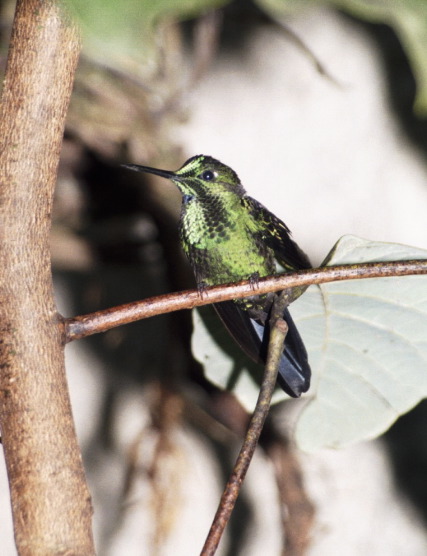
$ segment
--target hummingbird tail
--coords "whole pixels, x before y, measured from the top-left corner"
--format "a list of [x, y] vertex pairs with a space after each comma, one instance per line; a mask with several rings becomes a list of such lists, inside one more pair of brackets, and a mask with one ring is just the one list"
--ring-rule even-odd
[[[279, 364], [278, 377], [278, 383], [285, 392], [292, 397], [299, 397], [309, 389], [310, 383], [311, 371], [305, 346], [287, 308], [283, 316], [288, 326], [288, 332], [286, 337], [284, 350]], [[265, 362], [268, 346], [269, 337], [268, 328], [251, 317], [231, 300], [213, 305], [231, 335], [250, 358], [257, 362]]]
[[302, 393], [306, 392], [310, 386], [311, 370], [309, 365], [307, 352], [302, 339], [294, 322], [287, 308], [283, 317], [288, 326], [288, 331], [285, 342], [285, 348], [280, 363], [278, 375], [278, 382], [284, 391], [293, 397], [300, 397]]

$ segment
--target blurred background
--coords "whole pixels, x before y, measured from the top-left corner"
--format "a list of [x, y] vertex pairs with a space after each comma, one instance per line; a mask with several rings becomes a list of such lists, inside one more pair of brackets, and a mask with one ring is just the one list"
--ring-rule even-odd
[[[284, 220], [315, 265], [319, 265], [336, 241], [345, 234], [426, 248], [427, 244], [427, 6], [423, 0], [383, 4], [364, 0], [325, 2], [302, 0], [219, 1], [75, 0], [69, 6], [82, 31], [83, 47], [68, 118], [58, 178], [52, 236], [52, 253], [58, 302], [64, 316], [73, 316], [148, 297], [194, 287], [194, 279], [179, 245], [177, 230], [181, 196], [171, 183], [123, 170], [119, 164], [136, 163], [174, 170], [193, 154], [211, 155], [235, 169], [249, 193]], [[234, 397], [209, 384], [191, 353], [191, 314], [183, 311], [133, 324], [68, 345], [66, 355], [73, 407], [93, 501], [96, 542], [100, 556], [199, 554], [247, 424], [247, 415]], [[383, 438], [338, 451], [324, 450], [311, 455], [297, 451], [292, 439], [292, 424], [301, 401], [287, 401], [274, 408], [218, 555], [401, 555], [420, 556], [427, 553], [427, 445], [425, 438], [427, 407], [424, 403], [399, 420]], [[3, 468], [0, 485], [0, 522], [1, 554], [15, 555], [5, 473]], [[4, 70], [14, 2], [1, 2], [1, 61]]]

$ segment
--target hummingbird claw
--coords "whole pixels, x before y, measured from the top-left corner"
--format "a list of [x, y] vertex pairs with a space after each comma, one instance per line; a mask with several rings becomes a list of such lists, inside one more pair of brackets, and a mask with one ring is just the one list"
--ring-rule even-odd
[[198, 283], [197, 284], [197, 289], [199, 294], [202, 300], [205, 294], [208, 295], [206, 291], [208, 287], [207, 283], [203, 281]]
[[249, 277], [249, 281], [252, 289], [255, 290], [256, 290], [259, 284], [259, 280], [260, 276], [259, 277], [259, 272], [255, 272]]

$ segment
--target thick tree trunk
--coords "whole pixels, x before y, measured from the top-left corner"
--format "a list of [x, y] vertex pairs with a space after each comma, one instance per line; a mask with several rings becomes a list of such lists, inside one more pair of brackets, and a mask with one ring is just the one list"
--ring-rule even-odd
[[75, 29], [63, 16], [57, 3], [44, 0], [18, 0], [12, 34], [0, 114], [0, 421], [3, 445], [10, 485], [16, 544], [20, 555], [94, 554], [91, 525], [92, 509], [73, 423], [65, 373], [62, 324], [55, 307], [52, 285], [49, 242], [52, 201], [66, 113], [79, 51], [79, 39]]

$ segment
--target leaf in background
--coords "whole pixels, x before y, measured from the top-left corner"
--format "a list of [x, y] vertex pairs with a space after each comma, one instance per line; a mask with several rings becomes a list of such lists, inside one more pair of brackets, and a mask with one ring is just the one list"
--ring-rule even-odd
[[[332, 5], [341, 10], [346, 11], [355, 17], [376, 23], [383, 23], [392, 27], [397, 34], [410, 61], [417, 84], [417, 93], [415, 101], [414, 110], [418, 115], [423, 116], [427, 115], [427, 58], [425, 54], [427, 43], [427, 3], [423, 0], [389, 0], [385, 2], [381, 0], [326, 0], [323, 4]], [[309, 0], [257, 0], [258, 5], [273, 17], [278, 17], [312, 7], [318, 7], [321, 2]]]
[[[296, 438], [300, 447], [310, 451], [324, 447], [338, 447], [377, 436], [383, 432], [403, 413], [407, 411], [427, 395], [427, 276], [410, 276], [389, 278], [345, 281], [310, 287], [291, 307], [291, 312], [307, 348], [313, 373], [312, 386], [308, 394], [309, 401], [301, 413], [296, 426]], [[198, 314], [194, 312], [193, 354], [204, 366], [207, 377], [222, 388], [230, 387], [245, 407], [252, 410], [258, 393], [258, 383], [251, 377], [261, 375], [260, 367], [249, 367], [243, 355], [233, 360], [231, 340], [219, 321], [214, 340], [211, 335], [212, 323], [206, 326]], [[427, 251], [402, 245], [367, 241], [351, 236], [345, 236], [335, 246], [327, 257], [328, 265], [394, 260], [427, 259]], [[274, 400], [285, 399], [285, 395], [278, 391]]]
[[124, 63], [130, 59], [134, 64], [143, 61], [153, 55], [154, 37], [152, 30], [154, 25], [166, 19], [175, 20], [187, 19], [198, 15], [208, 10], [218, 8], [225, 4], [227, 0], [172, 0], [93, 0], [89, 2], [85, 0], [68, 0], [69, 9], [79, 24], [84, 38], [84, 47], [88, 47], [95, 58], [108, 60], [108, 65], [112, 65], [116, 62]]

